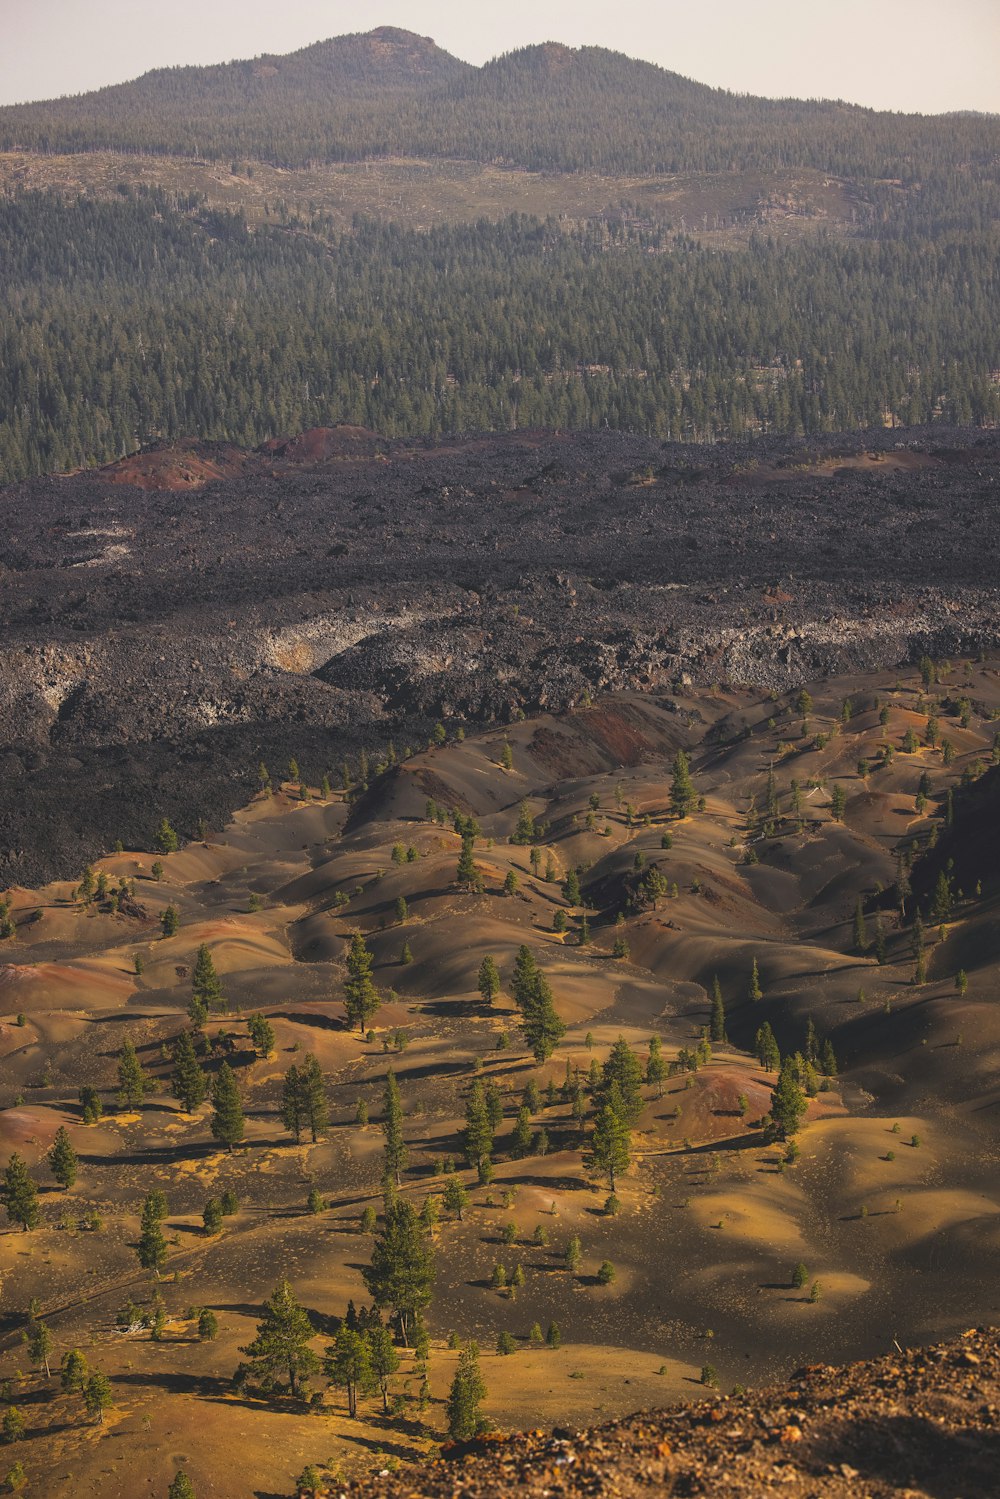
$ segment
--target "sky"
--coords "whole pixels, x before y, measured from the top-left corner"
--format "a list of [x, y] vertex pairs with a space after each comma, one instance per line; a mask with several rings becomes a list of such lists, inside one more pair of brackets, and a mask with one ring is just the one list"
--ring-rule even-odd
[[932, 113], [960, 108], [1000, 112], [1000, 0], [504, 0], [499, 6], [466, 0], [137, 0], [1, 0], [0, 104], [74, 93], [135, 77], [151, 68], [177, 64], [204, 64], [291, 50], [331, 36], [393, 24], [424, 35], [473, 64], [530, 43], [553, 39], [571, 45], [600, 45], [640, 57], [708, 84], [765, 96], [832, 97], [881, 108]]

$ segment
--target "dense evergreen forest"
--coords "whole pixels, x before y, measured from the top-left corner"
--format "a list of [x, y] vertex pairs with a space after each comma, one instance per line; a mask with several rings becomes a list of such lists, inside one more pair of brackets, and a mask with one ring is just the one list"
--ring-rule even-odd
[[849, 178], [856, 209], [849, 237], [816, 232], [724, 247], [698, 241], [639, 208], [578, 222], [518, 218], [417, 232], [357, 218], [348, 233], [318, 211], [273, 203], [262, 225], [154, 187], [107, 189], [103, 199], [16, 188], [0, 200], [0, 479], [110, 460], [152, 440], [194, 435], [249, 444], [310, 426], [346, 421], [393, 436], [532, 426], [626, 428], [668, 438], [708, 439], [938, 420], [987, 424], [1000, 420], [1000, 119], [885, 115], [837, 103], [762, 100], [720, 92], [600, 48], [531, 47], [475, 69], [412, 33], [383, 28], [250, 63], [166, 70], [80, 98], [0, 110], [0, 145], [44, 151], [130, 150], [221, 158], [246, 173], [254, 160], [292, 165], [395, 153], [573, 171], [735, 173], [806, 166]]
[[109, 149], [276, 163], [285, 166], [383, 156], [449, 157], [557, 171], [594, 171], [608, 174], [755, 170], [802, 166], [850, 177], [919, 180], [929, 171], [989, 166], [1000, 156], [1000, 120], [973, 116], [927, 117], [880, 112], [834, 101], [769, 100], [712, 89], [655, 66], [600, 48], [570, 49], [552, 44], [521, 49], [475, 69], [411, 33], [382, 27], [370, 34], [338, 38], [290, 54], [216, 66], [159, 70], [129, 83], [73, 98], [0, 109], [0, 149], [66, 152]]
[[151, 190], [106, 201], [29, 192], [0, 199], [0, 262], [4, 267], [0, 340], [0, 471], [5, 479], [108, 460], [153, 439], [192, 435], [247, 443], [337, 420], [366, 425], [390, 436], [519, 426], [620, 427], [672, 438], [710, 439], [769, 431], [837, 430], [889, 421], [991, 423], [1000, 419], [999, 237], [988, 221], [996, 196], [942, 179], [936, 198], [929, 185], [915, 233], [911, 203], [877, 205], [869, 233], [847, 241], [820, 234], [791, 244], [753, 237], [746, 249], [720, 250], [667, 230], [606, 221], [575, 227], [522, 218], [417, 233], [365, 220], [343, 235], [293, 220], [250, 231], [244, 220]]

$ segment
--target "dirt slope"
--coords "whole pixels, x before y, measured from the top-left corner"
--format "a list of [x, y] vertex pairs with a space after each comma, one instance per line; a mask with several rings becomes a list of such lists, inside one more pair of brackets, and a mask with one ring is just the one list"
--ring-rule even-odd
[[348, 1493], [396, 1499], [501, 1499], [514, 1493], [533, 1499], [556, 1495], [637, 1499], [650, 1494], [742, 1499], [778, 1492], [796, 1499], [973, 1499], [997, 1493], [998, 1411], [1000, 1404], [1000, 1333], [982, 1328], [953, 1341], [840, 1368], [817, 1365], [798, 1371], [789, 1384], [746, 1395], [707, 1399], [676, 1411], [649, 1411], [603, 1426], [521, 1434], [505, 1440], [473, 1444], [468, 1455], [402, 1473], [398, 1477], [348, 1485]]

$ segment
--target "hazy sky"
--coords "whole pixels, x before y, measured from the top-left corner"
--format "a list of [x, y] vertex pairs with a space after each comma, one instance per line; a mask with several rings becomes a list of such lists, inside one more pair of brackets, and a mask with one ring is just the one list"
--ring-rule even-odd
[[136, 76], [154, 66], [214, 62], [290, 50], [327, 37], [391, 23], [430, 36], [452, 53], [474, 63], [523, 44], [552, 39], [572, 45], [597, 44], [642, 57], [707, 83], [758, 94], [838, 97], [878, 107], [933, 112], [951, 109], [1000, 110], [1000, 0], [501, 0], [500, 5], [467, 0], [103, 0], [0, 0], [0, 103], [83, 91]]

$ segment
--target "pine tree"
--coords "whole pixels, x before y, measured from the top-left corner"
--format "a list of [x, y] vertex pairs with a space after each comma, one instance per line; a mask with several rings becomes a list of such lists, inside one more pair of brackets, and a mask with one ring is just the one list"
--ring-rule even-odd
[[471, 1341], [460, 1353], [458, 1364], [450, 1389], [446, 1406], [449, 1434], [454, 1441], [467, 1441], [476, 1435], [483, 1423], [479, 1408], [487, 1393], [478, 1362], [478, 1345]]
[[214, 1011], [225, 1011], [227, 1004], [208, 944], [202, 944], [198, 951], [192, 978], [192, 998], [189, 1012], [194, 1021], [196, 1009], [203, 1019]]
[[158, 1199], [162, 1194], [148, 1194], [143, 1204], [140, 1222], [140, 1232], [137, 1250], [139, 1262], [143, 1269], [152, 1270], [158, 1280], [160, 1271], [167, 1258], [167, 1244], [161, 1228], [162, 1216]]
[[521, 1014], [521, 1027], [525, 1040], [539, 1064], [547, 1060], [567, 1028], [556, 1012], [551, 989], [543, 973], [538, 969], [532, 954], [522, 945], [516, 961], [512, 992]]
[[455, 1214], [460, 1222], [463, 1221], [463, 1215], [464, 1209], [468, 1202], [468, 1194], [461, 1180], [456, 1174], [451, 1174], [443, 1196], [443, 1202], [446, 1210]]
[[49, 1156], [50, 1169], [57, 1182], [65, 1189], [72, 1187], [76, 1181], [78, 1166], [78, 1159], [65, 1126], [60, 1126], [57, 1130]]
[[514, 834], [511, 837], [511, 843], [517, 845], [528, 845], [533, 843], [536, 835], [535, 823], [534, 818], [526, 802], [522, 802], [519, 807], [518, 818]]
[[46, 1379], [51, 1378], [50, 1361], [54, 1345], [51, 1333], [45, 1323], [37, 1319], [32, 1319], [27, 1330], [26, 1342], [30, 1358], [35, 1365], [44, 1368]]
[[696, 801], [696, 792], [690, 773], [689, 760], [683, 750], [678, 749], [673, 762], [671, 789], [671, 808], [676, 818], [683, 819], [688, 815]]
[[501, 983], [500, 974], [494, 959], [491, 955], [485, 955], [481, 963], [478, 976], [478, 989], [485, 1003], [490, 1006], [500, 992]]
[[383, 1326], [379, 1324], [368, 1329], [365, 1335], [369, 1351], [372, 1373], [383, 1398], [383, 1411], [387, 1416], [390, 1412], [389, 1389], [389, 1379], [400, 1368], [400, 1359], [393, 1344], [391, 1333]]
[[175, 1043], [173, 1053], [173, 1067], [171, 1075], [171, 1090], [174, 1097], [179, 1100], [184, 1111], [190, 1115], [204, 1102], [208, 1089], [208, 1081], [197, 1060], [191, 1033], [185, 1031], [180, 1033]]
[[530, 1113], [527, 1107], [522, 1105], [518, 1112], [513, 1135], [514, 1154], [522, 1158], [531, 1153], [533, 1134]]
[[463, 1145], [466, 1157], [470, 1165], [477, 1166], [491, 1158], [493, 1147], [493, 1132], [491, 1127], [482, 1083], [477, 1078], [472, 1084], [465, 1112], [465, 1129], [463, 1135]]
[[456, 883], [462, 888], [469, 890], [476, 890], [481, 883], [473, 852], [474, 844], [472, 837], [463, 837], [461, 850], [456, 875]]
[[180, 925], [180, 918], [179, 911], [173, 904], [169, 904], [161, 914], [161, 930], [164, 938], [170, 938], [178, 932]]
[[241, 1096], [235, 1075], [227, 1063], [223, 1062], [213, 1084], [212, 1091], [213, 1114], [211, 1121], [211, 1130], [213, 1137], [230, 1150], [243, 1139], [245, 1127]]
[[567, 874], [563, 887], [564, 898], [569, 906], [576, 907], [581, 904], [581, 891], [579, 877], [576, 870], [571, 869]]
[[155, 845], [159, 852], [166, 854], [176, 852], [179, 846], [178, 835], [167, 819], [163, 817], [155, 836]]
[[752, 968], [750, 981], [748, 989], [748, 997], [750, 1001], [755, 1003], [760, 1001], [763, 997], [763, 993], [760, 981], [758, 963], [755, 956], [752, 962]]
[[795, 1061], [793, 1057], [786, 1057], [781, 1063], [777, 1082], [773, 1091], [770, 1112], [778, 1139], [789, 1139], [797, 1133], [801, 1119], [807, 1109], [807, 1098], [797, 1079]]
[[766, 1020], [758, 1029], [755, 1038], [755, 1052], [762, 1067], [768, 1072], [777, 1070], [780, 1063], [780, 1053], [770, 1025]]
[[494, 1080], [488, 1080], [484, 1089], [484, 1101], [491, 1130], [495, 1133], [500, 1127], [504, 1117], [503, 1098], [501, 1092]]
[[63, 1391], [69, 1393], [80, 1392], [84, 1385], [89, 1374], [89, 1366], [85, 1356], [80, 1350], [74, 1349], [67, 1352], [63, 1357], [60, 1367], [60, 1384]]
[[198, 1499], [190, 1479], [183, 1470], [178, 1470], [168, 1489], [167, 1499]]
[[248, 1032], [256, 1053], [261, 1056], [268, 1057], [273, 1050], [275, 1045], [275, 1034], [274, 1029], [270, 1022], [262, 1014], [252, 1014], [247, 1019]]
[[96, 1418], [99, 1424], [103, 1424], [105, 1411], [113, 1406], [114, 1402], [110, 1381], [102, 1372], [94, 1370], [90, 1372], [82, 1389], [82, 1395], [87, 1413], [92, 1417]]
[[211, 1236], [217, 1235], [222, 1231], [223, 1223], [223, 1214], [220, 1201], [216, 1197], [212, 1197], [207, 1200], [202, 1213], [203, 1225], [207, 1234]]
[[315, 1143], [328, 1126], [329, 1112], [325, 1081], [319, 1063], [313, 1054], [305, 1054], [299, 1076], [302, 1094], [304, 1119], [309, 1128], [312, 1142]]
[[118, 1063], [117, 1071], [119, 1087], [118, 1100], [119, 1107], [123, 1109], [135, 1109], [143, 1102], [147, 1087], [146, 1079], [131, 1039], [127, 1037], [123, 1044]]
[[353, 935], [347, 960], [348, 976], [344, 986], [345, 1008], [348, 1021], [351, 1026], [357, 1024], [359, 1031], [366, 1031], [380, 1004], [372, 978], [373, 960], [361, 933], [357, 932]]
[[663, 1098], [663, 1082], [666, 1075], [666, 1066], [662, 1054], [662, 1045], [658, 1037], [654, 1036], [649, 1039], [649, 1048], [646, 1069], [646, 1080], [647, 1084], [656, 1088], [656, 1098]]
[[334, 1343], [327, 1350], [323, 1364], [324, 1372], [331, 1383], [344, 1388], [347, 1394], [349, 1418], [356, 1418], [358, 1392], [370, 1389], [374, 1381], [370, 1346], [367, 1339], [344, 1323], [338, 1330]]
[[862, 899], [859, 895], [856, 902], [854, 921], [854, 945], [857, 952], [863, 953], [867, 950], [869, 942]]
[[709, 1034], [712, 1043], [723, 1043], [727, 1041], [725, 1008], [718, 976], [713, 977]]
[[597, 1101], [600, 1105], [609, 1098], [613, 1089], [617, 1089], [616, 1109], [629, 1125], [633, 1125], [641, 1113], [643, 1106], [641, 1087], [643, 1073], [639, 1060], [621, 1035], [614, 1044], [602, 1069], [600, 1086], [597, 1092]]
[[302, 1081], [298, 1067], [293, 1064], [284, 1076], [279, 1114], [284, 1128], [293, 1135], [296, 1145], [300, 1141], [305, 1115]]
[[282, 1280], [263, 1307], [254, 1340], [239, 1350], [250, 1359], [264, 1389], [272, 1388], [281, 1376], [287, 1375], [290, 1393], [293, 1397], [298, 1394], [300, 1382], [319, 1369], [320, 1361], [310, 1345], [314, 1332], [308, 1313], [298, 1304], [287, 1280]]
[[611, 1192], [615, 1191], [617, 1174], [627, 1170], [631, 1157], [631, 1135], [626, 1108], [617, 1084], [613, 1082], [605, 1098], [598, 1109], [591, 1138], [591, 1154], [593, 1162], [597, 1169], [608, 1175]]
[[400, 1184], [401, 1174], [407, 1163], [408, 1154], [403, 1135], [403, 1114], [398, 1085], [394, 1071], [391, 1067], [387, 1073], [383, 1099], [383, 1113], [382, 1128], [385, 1139], [385, 1169], [391, 1172], [396, 1184]]
[[367, 1289], [378, 1308], [391, 1308], [396, 1315], [403, 1341], [406, 1345], [408, 1331], [429, 1303], [435, 1274], [432, 1251], [420, 1221], [410, 1201], [397, 1198], [387, 1203], [382, 1229], [373, 1246], [371, 1265], [361, 1272]]

